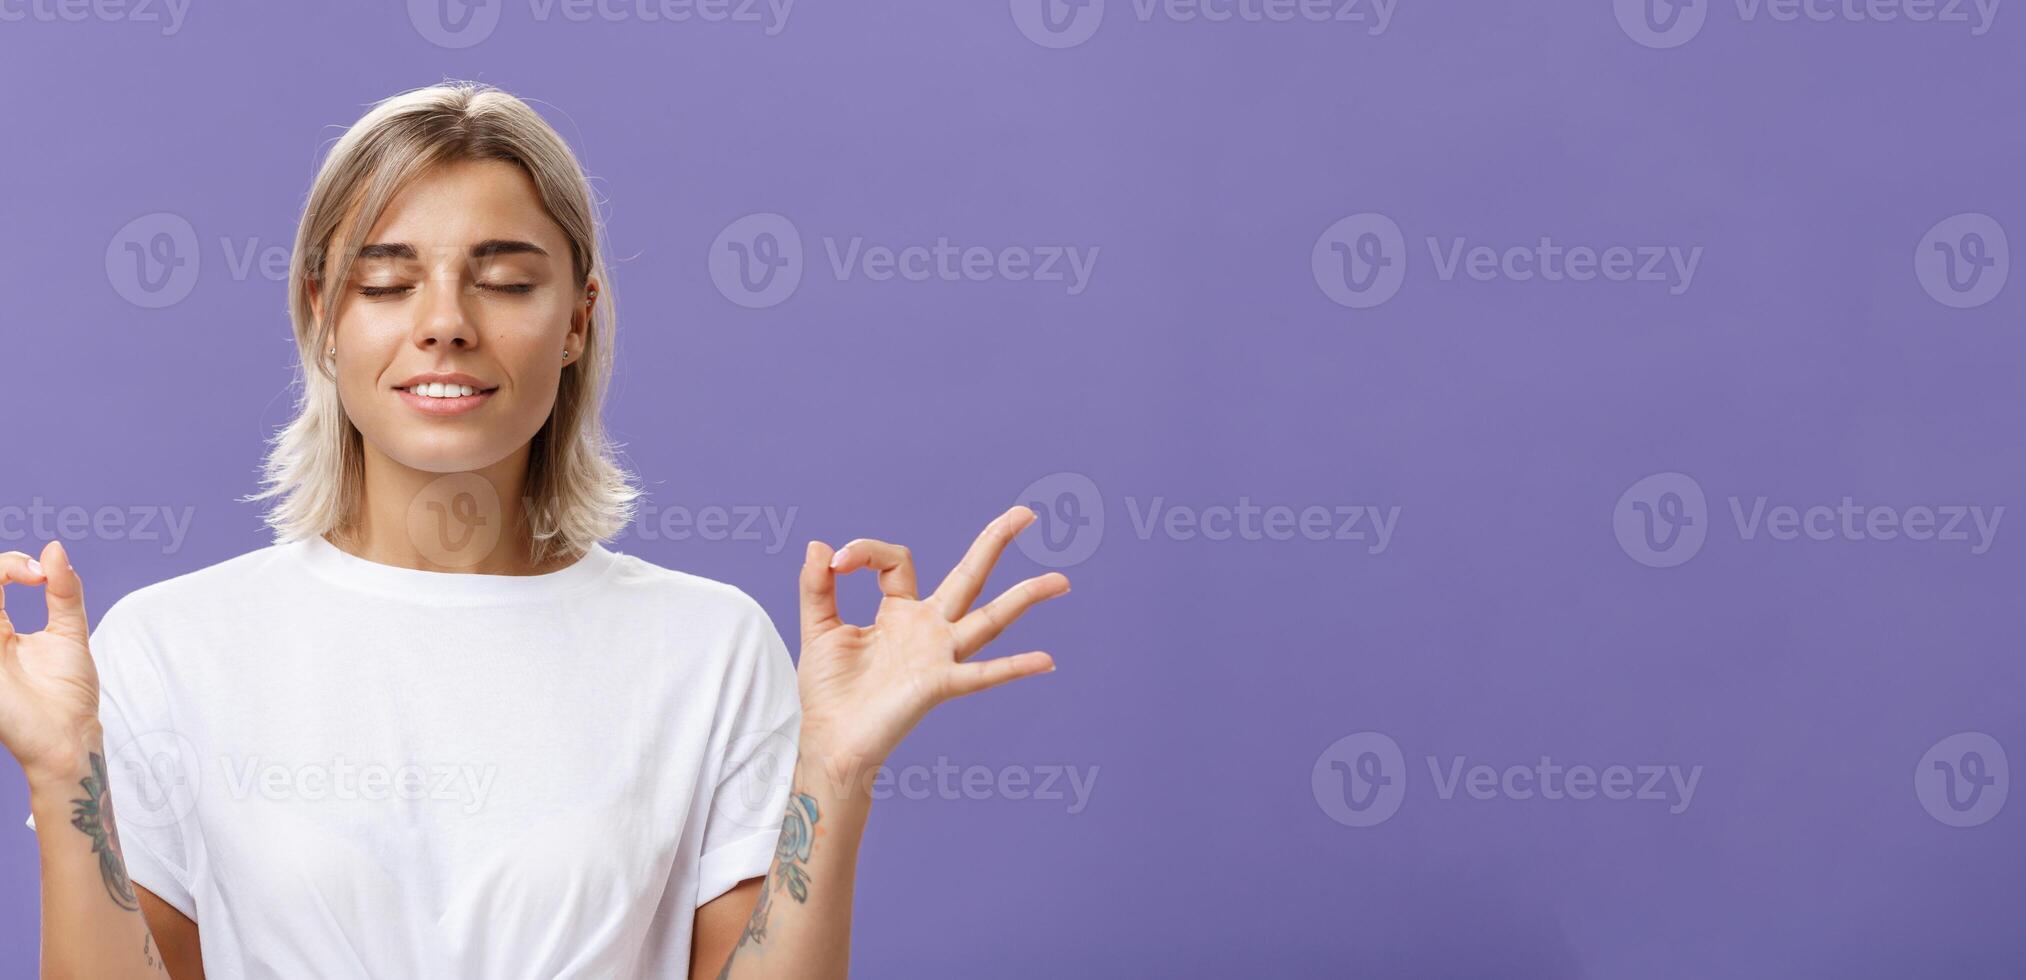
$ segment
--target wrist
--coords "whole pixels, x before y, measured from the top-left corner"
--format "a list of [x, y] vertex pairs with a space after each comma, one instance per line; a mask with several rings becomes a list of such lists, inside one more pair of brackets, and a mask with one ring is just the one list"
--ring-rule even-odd
[[835, 750], [820, 741], [803, 747], [797, 761], [794, 777], [795, 791], [806, 793], [820, 800], [870, 802], [871, 785], [884, 760], [863, 752], [852, 750]]
[[95, 718], [78, 725], [74, 731], [60, 743], [61, 747], [34, 763], [23, 763], [23, 770], [30, 792], [31, 802], [43, 796], [63, 800], [66, 807], [79, 790], [81, 781], [93, 773], [89, 758], [93, 754], [103, 755], [103, 730]]
[[879, 769], [920, 716], [890, 731], [884, 725], [868, 731], [867, 726], [833, 718], [812, 717], [805, 715], [799, 730], [798, 746], [801, 758], [822, 760], [825, 772], [842, 778], [847, 774], [869, 778], [872, 772]]

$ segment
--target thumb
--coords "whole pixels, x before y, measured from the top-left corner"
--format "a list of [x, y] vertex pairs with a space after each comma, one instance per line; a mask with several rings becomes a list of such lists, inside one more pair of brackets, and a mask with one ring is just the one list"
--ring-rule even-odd
[[828, 545], [818, 541], [811, 541], [807, 548], [799, 579], [800, 613], [802, 640], [805, 646], [815, 637], [835, 627], [839, 621], [836, 602], [835, 585], [836, 576], [830, 567], [832, 552]]
[[47, 607], [47, 631], [83, 642], [88, 640], [89, 628], [81, 580], [60, 541], [52, 540], [42, 551], [40, 561], [46, 577], [45, 596]]

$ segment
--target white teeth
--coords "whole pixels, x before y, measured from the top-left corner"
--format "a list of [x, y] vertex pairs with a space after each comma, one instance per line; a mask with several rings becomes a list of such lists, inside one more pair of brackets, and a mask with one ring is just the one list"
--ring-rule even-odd
[[408, 390], [414, 395], [432, 398], [446, 398], [469, 397], [476, 395], [479, 391], [475, 386], [441, 383], [424, 383], [411, 386]]

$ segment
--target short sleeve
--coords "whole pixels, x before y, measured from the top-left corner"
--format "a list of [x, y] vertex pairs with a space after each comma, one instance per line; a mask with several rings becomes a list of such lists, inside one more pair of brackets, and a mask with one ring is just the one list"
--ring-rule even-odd
[[790, 792], [798, 753], [801, 713], [794, 664], [777, 630], [759, 605], [745, 597], [746, 609], [738, 621], [710, 743], [715, 764], [705, 769], [713, 775], [697, 874], [696, 905], [700, 907], [743, 881], [768, 874]]
[[145, 635], [123, 604], [115, 604], [103, 617], [88, 641], [99, 677], [100, 693], [99, 719], [103, 730], [104, 760], [117, 831], [129, 878], [195, 921], [197, 917], [189, 871], [198, 770], [195, 750], [187, 736], [178, 730], [169, 700], [169, 693]]

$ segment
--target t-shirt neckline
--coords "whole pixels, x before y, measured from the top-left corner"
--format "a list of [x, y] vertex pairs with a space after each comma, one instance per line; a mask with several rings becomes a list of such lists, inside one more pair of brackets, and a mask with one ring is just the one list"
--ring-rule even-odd
[[311, 572], [340, 585], [429, 602], [449, 599], [475, 602], [527, 600], [549, 598], [596, 583], [614, 564], [618, 556], [596, 542], [572, 564], [556, 571], [533, 575], [507, 575], [421, 570], [380, 563], [351, 554], [318, 535], [310, 535], [294, 543]]

